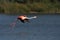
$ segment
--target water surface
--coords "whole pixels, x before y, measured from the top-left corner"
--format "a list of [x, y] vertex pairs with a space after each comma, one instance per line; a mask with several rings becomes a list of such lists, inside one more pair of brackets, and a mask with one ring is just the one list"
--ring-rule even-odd
[[[60, 15], [36, 15], [39, 16], [35, 19], [31, 19], [30, 22], [31, 23], [24, 23], [18, 22], [15, 27], [11, 29], [10, 23], [11, 24], [17, 17], [18, 16], [5, 15], [0, 15], [0, 40], [60, 40]], [[26, 15], [29, 16], [35, 16], [33, 15]]]

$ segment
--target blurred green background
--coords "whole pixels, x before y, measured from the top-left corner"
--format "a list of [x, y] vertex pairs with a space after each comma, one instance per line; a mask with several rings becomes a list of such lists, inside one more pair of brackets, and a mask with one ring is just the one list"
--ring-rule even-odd
[[0, 0], [0, 13], [9, 14], [15, 14], [28, 13], [60, 13], [60, 0]]

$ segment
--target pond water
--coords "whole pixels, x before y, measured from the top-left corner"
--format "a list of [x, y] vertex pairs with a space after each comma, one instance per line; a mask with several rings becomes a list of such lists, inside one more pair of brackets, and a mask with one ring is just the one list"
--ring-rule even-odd
[[[25, 23], [19, 22], [13, 27], [10, 26], [10, 24], [18, 17], [16, 16], [8, 15], [4, 15], [0, 14], [0, 40], [60, 40], [60, 15], [37, 15], [37, 18], [36, 19], [32, 19], [31, 18], [30, 23]], [[27, 16], [31, 17], [29, 16], [35, 16], [33, 15], [27, 15]]]

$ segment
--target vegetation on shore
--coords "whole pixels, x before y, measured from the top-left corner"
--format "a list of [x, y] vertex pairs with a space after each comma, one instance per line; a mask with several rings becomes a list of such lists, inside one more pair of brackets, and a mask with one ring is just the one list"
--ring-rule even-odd
[[60, 13], [60, 0], [0, 0], [0, 13], [10, 14], [14, 14], [27, 13]]

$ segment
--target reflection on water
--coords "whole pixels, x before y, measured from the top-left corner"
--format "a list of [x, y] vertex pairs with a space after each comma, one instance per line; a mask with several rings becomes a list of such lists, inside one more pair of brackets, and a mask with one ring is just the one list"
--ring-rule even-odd
[[[17, 23], [13, 29], [10, 25], [17, 17], [17, 16], [1, 15], [0, 16], [0, 40], [60, 40], [60, 15], [36, 15], [39, 17], [36, 19], [32, 19], [31, 18], [30, 23], [24, 23], [24, 24], [20, 22]], [[32, 15], [27, 15], [30, 16], [34, 16]]]

